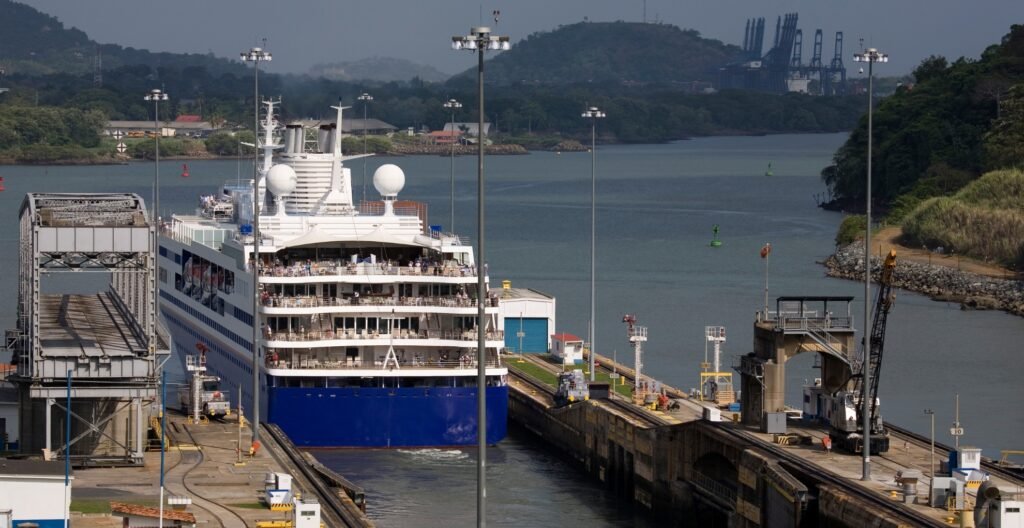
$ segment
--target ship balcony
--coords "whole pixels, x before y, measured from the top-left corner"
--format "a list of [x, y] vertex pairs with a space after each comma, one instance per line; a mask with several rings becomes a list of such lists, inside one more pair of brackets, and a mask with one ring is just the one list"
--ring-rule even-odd
[[[413, 330], [401, 329], [389, 334], [372, 330], [340, 329], [336, 330], [289, 332], [265, 332], [264, 339], [266, 348], [303, 348], [307, 349], [327, 347], [410, 346], [424, 346], [462, 348], [474, 347], [478, 339], [478, 332], [472, 329], [466, 330], [455, 329], [447, 330]], [[504, 347], [504, 333], [500, 331], [491, 331], [485, 333], [485, 347], [498, 349]]]
[[474, 283], [477, 279], [475, 266], [460, 265], [453, 263], [416, 265], [412, 263], [403, 266], [392, 262], [358, 263], [346, 263], [339, 261], [320, 261], [288, 265], [261, 266], [260, 271], [261, 283], [334, 282], [344, 282], [346, 278], [360, 277], [360, 283], [371, 277], [381, 277], [383, 281], [393, 282], [395, 277], [404, 277], [406, 282], [441, 282]]
[[[466, 353], [459, 355], [445, 353], [423, 354], [409, 354], [403, 350], [389, 361], [385, 350], [375, 354], [364, 354], [357, 356], [347, 356], [343, 353], [310, 352], [304, 351], [270, 350], [265, 361], [265, 368], [273, 370], [279, 369], [294, 370], [378, 370], [386, 368], [397, 368], [406, 371], [413, 370], [424, 374], [441, 369], [449, 372], [463, 369], [476, 371], [478, 363], [475, 353]], [[505, 368], [495, 354], [489, 353], [485, 366], [488, 370]]]
[[[397, 297], [390, 294], [382, 296], [368, 295], [353, 297], [284, 296], [264, 294], [261, 299], [262, 313], [270, 315], [285, 314], [298, 314], [399, 311], [404, 312], [440, 312], [470, 315], [477, 312], [477, 299], [469, 297], [456, 295], [446, 296], [405, 296]], [[496, 297], [491, 297], [486, 302], [485, 310], [489, 315], [498, 313], [498, 302]]]

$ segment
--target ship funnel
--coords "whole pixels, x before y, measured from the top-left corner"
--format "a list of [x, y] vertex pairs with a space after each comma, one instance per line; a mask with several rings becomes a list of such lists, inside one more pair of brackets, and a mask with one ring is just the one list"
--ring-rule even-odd
[[331, 126], [328, 124], [324, 124], [319, 127], [317, 138], [318, 148], [321, 153], [327, 153], [331, 152]]
[[291, 123], [286, 126], [284, 137], [285, 139], [285, 152], [291, 154], [302, 153], [304, 149], [303, 140], [303, 131], [301, 123]]

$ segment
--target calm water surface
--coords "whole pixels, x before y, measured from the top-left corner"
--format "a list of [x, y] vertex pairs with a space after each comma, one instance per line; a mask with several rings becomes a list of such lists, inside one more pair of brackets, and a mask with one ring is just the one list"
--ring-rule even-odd
[[[818, 262], [829, 254], [841, 215], [817, 209], [814, 196], [825, 190], [817, 174], [846, 136], [835, 134], [700, 139], [664, 145], [598, 147], [597, 351], [633, 364], [621, 315], [633, 312], [649, 330], [645, 371], [680, 388], [696, 387], [705, 325], [724, 325], [728, 328], [727, 362], [751, 349], [753, 315], [764, 304], [764, 262], [757, 253], [766, 241], [773, 245], [768, 276], [770, 295], [853, 295], [855, 321], [861, 320], [863, 284], [827, 278]], [[884, 418], [923, 433], [929, 432], [925, 408], [935, 409], [938, 440], [953, 443], [945, 432], [952, 421], [954, 393], [960, 392], [964, 442], [982, 447], [990, 457], [1001, 449], [1022, 448], [1024, 421], [1018, 384], [1024, 373], [1024, 320], [995, 312], [969, 312], [901, 290], [889, 321], [880, 393]], [[538, 289], [558, 297], [558, 330], [585, 335], [589, 316], [590, 155], [536, 153], [526, 156], [487, 158], [487, 248], [492, 280], [512, 279], [513, 285]], [[324, 451], [317, 456], [367, 488], [372, 516], [386, 527], [470, 525], [474, 518], [474, 451]], [[498, 526], [648, 526], [647, 521], [636, 517], [523, 434], [515, 434], [489, 453], [489, 519]], [[151, 162], [109, 167], [0, 167], [7, 189], [0, 196], [0, 242], [12, 249], [17, 240], [17, 211], [25, 192], [132, 191], [150, 197], [153, 171]], [[406, 171], [407, 185], [400, 197], [428, 202], [433, 224], [448, 224], [448, 157], [369, 158], [367, 174], [383, 163], [397, 163]], [[233, 161], [189, 162], [191, 178], [180, 178], [181, 162], [161, 162], [161, 208], [165, 213], [193, 210], [196, 196], [237, 175], [239, 166]], [[456, 230], [476, 239], [475, 157], [457, 158]], [[17, 252], [12, 250], [0, 255], [7, 277], [0, 282], [0, 322], [11, 328], [15, 314]], [[817, 375], [808, 356], [790, 361], [786, 393], [790, 405], [799, 405], [801, 384]], [[722, 248], [708, 248], [713, 224], [721, 225]], [[361, 193], [362, 161], [350, 165]], [[763, 175], [770, 161], [774, 176]], [[367, 197], [377, 197], [370, 183]]]

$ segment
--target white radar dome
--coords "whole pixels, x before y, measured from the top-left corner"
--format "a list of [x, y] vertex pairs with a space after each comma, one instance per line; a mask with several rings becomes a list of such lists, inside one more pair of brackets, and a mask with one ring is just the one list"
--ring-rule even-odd
[[374, 172], [373, 179], [374, 186], [382, 197], [395, 197], [404, 188], [405, 182], [405, 176], [403, 170], [399, 167], [393, 164], [386, 164], [381, 166]]
[[290, 165], [278, 164], [271, 167], [266, 177], [266, 182], [268, 190], [276, 196], [281, 197], [286, 196], [295, 191], [297, 184], [297, 177], [295, 171]]

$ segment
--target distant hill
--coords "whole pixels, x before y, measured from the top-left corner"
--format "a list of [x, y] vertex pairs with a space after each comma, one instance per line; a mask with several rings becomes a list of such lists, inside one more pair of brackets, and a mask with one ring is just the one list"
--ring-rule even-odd
[[[500, 53], [490, 60], [485, 75], [489, 83], [506, 84], [521, 82], [536, 84], [566, 84], [586, 82], [665, 83], [710, 80], [719, 66], [732, 60], [741, 51], [738, 47], [702, 37], [696, 30], [684, 30], [674, 25], [624, 22], [607, 23], [585, 22], [560, 27], [554, 31], [535, 33], [514, 44], [510, 51]], [[455, 82], [463, 81], [475, 74], [475, 67], [456, 76]]]
[[0, 64], [6, 69], [8, 74], [43, 75], [56, 73], [83, 74], [93, 71], [97, 50], [102, 56], [103, 70], [110, 70], [129, 65], [146, 65], [154, 67], [204, 67], [212, 74], [243, 70], [244, 66], [236, 61], [199, 54], [159, 53], [111, 44], [100, 44], [90, 39], [87, 34], [76, 28], [68, 28], [56, 18], [41, 12], [29, 6], [8, 0], [0, 0]]
[[388, 57], [373, 57], [352, 61], [315, 65], [310, 71], [311, 75], [333, 80], [350, 81], [367, 80], [384, 82], [399, 81], [407, 81], [416, 77], [427, 82], [442, 82], [447, 80], [450, 76], [430, 66], [416, 63], [408, 60]]

